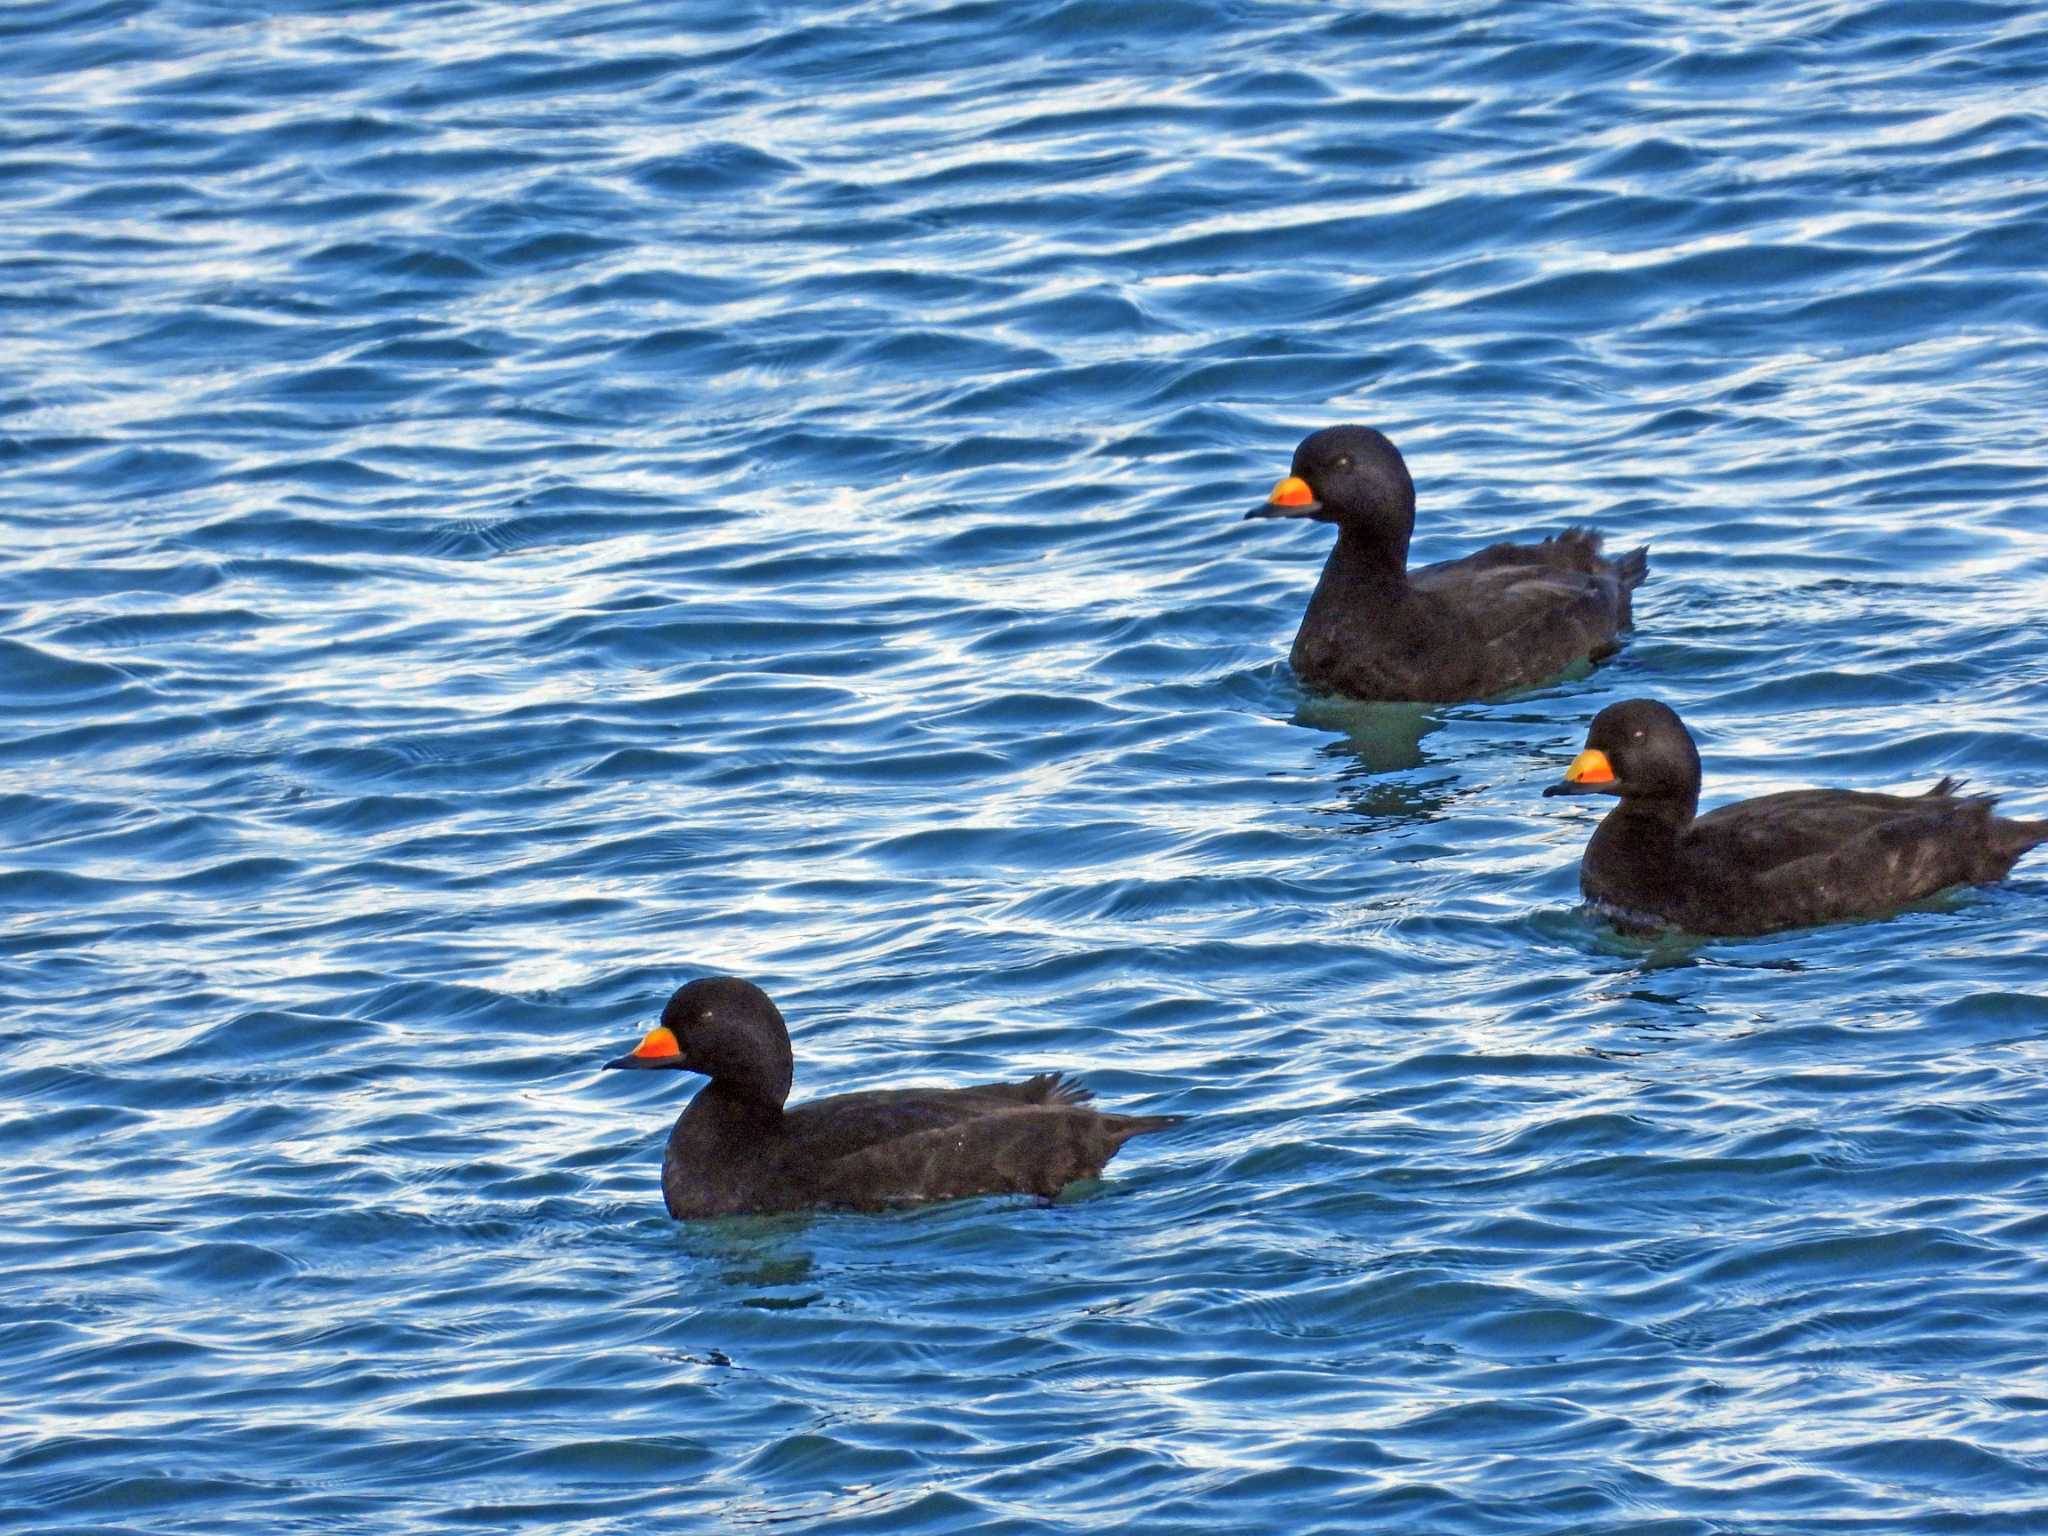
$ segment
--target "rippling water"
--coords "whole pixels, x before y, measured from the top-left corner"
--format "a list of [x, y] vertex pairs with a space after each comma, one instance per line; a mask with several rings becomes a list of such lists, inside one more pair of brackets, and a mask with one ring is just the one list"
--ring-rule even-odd
[[[8, 1048], [0, 1065], [0, 1517], [26, 1531], [442, 1530], [2012, 1532], [2048, 1529], [2048, 860], [1883, 923], [1704, 945], [1625, 941], [1575, 910], [1586, 806], [1542, 798], [1602, 703], [1647, 692], [1674, 702], [1702, 738], [1710, 801], [1817, 781], [1905, 789], [1954, 771], [2047, 814], [2048, 31], [2018, 2], [1326, 5], [1241, 1], [473, 6], [47, 0], [0, 16], [0, 871]], [[761, 980], [796, 1025], [799, 1094], [1075, 1068], [1114, 1106], [1190, 1115], [1054, 1206], [1004, 1201], [679, 1228], [660, 1214], [658, 1148], [683, 1084], [598, 1070], [681, 979], [719, 969]], [[1587, 520], [1654, 553], [1634, 643], [1599, 673], [1507, 701], [1420, 711], [1305, 699], [1283, 662], [1328, 530], [1241, 522], [1309, 428], [1371, 420], [1406, 447], [1421, 491], [1418, 559]]]

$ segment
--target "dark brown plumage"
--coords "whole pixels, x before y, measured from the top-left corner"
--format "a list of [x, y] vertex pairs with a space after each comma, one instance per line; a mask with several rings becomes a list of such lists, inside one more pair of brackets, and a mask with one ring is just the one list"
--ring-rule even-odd
[[1946, 777], [1918, 797], [1824, 788], [1781, 792], [1731, 804], [1696, 817], [1701, 774], [1696, 746], [1677, 714], [1657, 701], [1638, 699], [1610, 706], [1594, 717], [1582, 754], [1548, 794], [1604, 793], [1621, 798], [1596, 829], [1581, 862], [1581, 887], [1587, 899], [1624, 928], [1670, 927], [1710, 935], [1754, 934], [1882, 914], [1955, 885], [2002, 880], [2022, 853], [2048, 839], [2048, 822], [1998, 818], [1992, 795], [1959, 796], [1960, 781]]
[[835, 1207], [870, 1208], [999, 1192], [1051, 1197], [1077, 1179], [1094, 1177], [1130, 1137], [1178, 1124], [1178, 1116], [1128, 1116], [1092, 1110], [1089, 1091], [1057, 1073], [963, 1088], [911, 1088], [844, 1093], [784, 1109], [793, 1078], [793, 1058], [785, 1021], [764, 992], [738, 978], [703, 978], [678, 989], [640, 1047], [606, 1067], [695, 1070], [712, 1078], [677, 1119], [664, 1154], [662, 1185], [667, 1212], [677, 1219]]
[[1339, 533], [1293, 644], [1289, 662], [1303, 685], [1316, 689], [1381, 701], [1450, 702], [1481, 698], [1550, 681], [1576, 663], [1609, 655], [1632, 622], [1631, 594], [1647, 575], [1647, 549], [1638, 548], [1614, 560], [1601, 556], [1599, 535], [1576, 528], [1535, 544], [1498, 543], [1464, 558], [1407, 571], [1415, 503], [1412, 481], [1399, 451], [1376, 429], [1347, 424], [1312, 433], [1295, 451], [1291, 475], [1249, 517], [1306, 517], [1336, 524]]

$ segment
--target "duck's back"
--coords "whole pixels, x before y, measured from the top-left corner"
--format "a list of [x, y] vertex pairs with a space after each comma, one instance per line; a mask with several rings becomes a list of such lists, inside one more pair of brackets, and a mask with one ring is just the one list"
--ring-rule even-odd
[[810, 1101], [770, 1118], [753, 1109], [714, 1099], [716, 1082], [699, 1094], [676, 1126], [664, 1163], [664, 1191], [671, 1214], [679, 1217], [793, 1210], [821, 1206], [867, 1208], [996, 1192], [1050, 1196], [1077, 1179], [1095, 1176], [1129, 1137], [1176, 1123], [1176, 1118], [1114, 1115], [1087, 1109], [1088, 1091], [1054, 1073], [1027, 1080], [954, 1089], [918, 1088], [858, 1092]]

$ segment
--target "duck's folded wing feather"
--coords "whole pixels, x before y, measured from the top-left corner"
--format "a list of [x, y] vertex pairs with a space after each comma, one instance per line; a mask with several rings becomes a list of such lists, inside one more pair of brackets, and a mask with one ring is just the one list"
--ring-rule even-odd
[[1094, 1175], [1134, 1129], [1124, 1118], [1049, 1105], [1020, 1106], [902, 1132], [844, 1153], [819, 1170], [818, 1198], [828, 1203], [869, 1207], [902, 1201], [954, 1198], [976, 1194], [1013, 1193], [1050, 1197], [1076, 1179]]
[[802, 1146], [805, 1159], [816, 1166], [856, 1154], [874, 1145], [931, 1130], [943, 1129], [1001, 1106], [1004, 1101], [973, 1090], [916, 1089], [860, 1091], [813, 1100], [790, 1108], [781, 1120], [785, 1139]]
[[990, 1083], [958, 1088], [919, 1087], [855, 1092], [822, 1098], [792, 1107], [783, 1118], [784, 1135], [803, 1146], [806, 1159], [816, 1167], [891, 1140], [950, 1127], [982, 1117], [1032, 1106], [1071, 1107], [1086, 1103], [1093, 1094], [1072, 1079], [1055, 1071], [1020, 1081]]
[[1575, 661], [1604, 655], [1614, 649], [1628, 616], [1623, 592], [1611, 579], [1543, 566], [1506, 565], [1471, 570], [1459, 581], [1414, 582], [1417, 589], [1441, 601], [1454, 616], [1466, 650], [1489, 692], [1552, 678]]
[[[1764, 798], [1793, 804], [1766, 808], [1777, 813], [1728, 816], [1715, 828], [1702, 817], [1688, 835], [1690, 857], [1704, 845], [1715, 848], [1714, 862], [1725, 869], [1748, 868], [1758, 910], [1768, 913], [1776, 926], [1815, 924], [1872, 914], [1921, 900], [1951, 886], [1996, 877], [2003, 871], [1989, 863], [1989, 803], [1985, 800], [1912, 798], [1836, 791], [1802, 791]], [[1703, 844], [1695, 835], [1704, 828], [1713, 841]], [[1730, 812], [1764, 804], [1759, 801], [1727, 808]]]
[[1852, 861], [1880, 856], [1874, 846], [1851, 852], [1874, 834], [1884, 831], [1895, 842], [1920, 836], [1937, 839], [1959, 819], [1980, 821], [1984, 812], [1971, 803], [1927, 796], [1909, 797], [1834, 789], [1810, 789], [1776, 793], [1727, 805], [1697, 818], [1681, 836], [1680, 852], [1686, 858], [1759, 872], [1830, 855], [1844, 855]]

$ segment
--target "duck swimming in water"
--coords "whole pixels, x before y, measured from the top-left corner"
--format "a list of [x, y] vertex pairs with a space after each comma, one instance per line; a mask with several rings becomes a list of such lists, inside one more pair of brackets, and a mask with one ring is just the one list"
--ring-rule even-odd
[[1904, 796], [1827, 788], [1786, 791], [1734, 803], [1696, 817], [1702, 767], [1693, 739], [1677, 714], [1659, 701], [1636, 699], [1606, 707], [1594, 718], [1581, 753], [1545, 795], [1608, 794], [1621, 800], [1600, 822], [1581, 861], [1581, 886], [1586, 899], [1626, 929], [1667, 927], [1708, 935], [1746, 935], [1879, 915], [1957, 885], [2002, 880], [2023, 853], [2048, 839], [2048, 822], [2004, 819], [1993, 814], [1994, 796], [1957, 794], [1962, 781], [1945, 777], [1920, 796]]
[[1631, 621], [1631, 594], [1647, 575], [1646, 547], [1612, 559], [1601, 556], [1599, 535], [1578, 527], [1534, 544], [1497, 543], [1466, 557], [1409, 571], [1406, 563], [1416, 507], [1412, 481], [1401, 454], [1385, 436], [1370, 427], [1343, 424], [1313, 433], [1296, 448], [1290, 473], [1247, 518], [1307, 518], [1335, 524], [1339, 533], [1291, 648], [1290, 663], [1298, 679], [1309, 688], [1377, 701], [1452, 702], [1482, 698], [1551, 681], [1577, 662], [1600, 659], [1616, 650]]
[[762, 990], [741, 978], [719, 977], [695, 980], [673, 993], [656, 1026], [631, 1053], [605, 1063], [606, 1068], [698, 1071], [711, 1079], [678, 1118], [668, 1140], [661, 1179], [666, 1209], [676, 1220], [833, 1207], [866, 1209], [1000, 1192], [1051, 1197], [1073, 1181], [1096, 1176], [1128, 1139], [1180, 1123], [1180, 1117], [1115, 1115], [1086, 1108], [1091, 1092], [1054, 1072], [1021, 1081], [957, 1088], [919, 1087], [846, 1093], [784, 1108], [792, 1084], [793, 1052], [783, 1016]]

